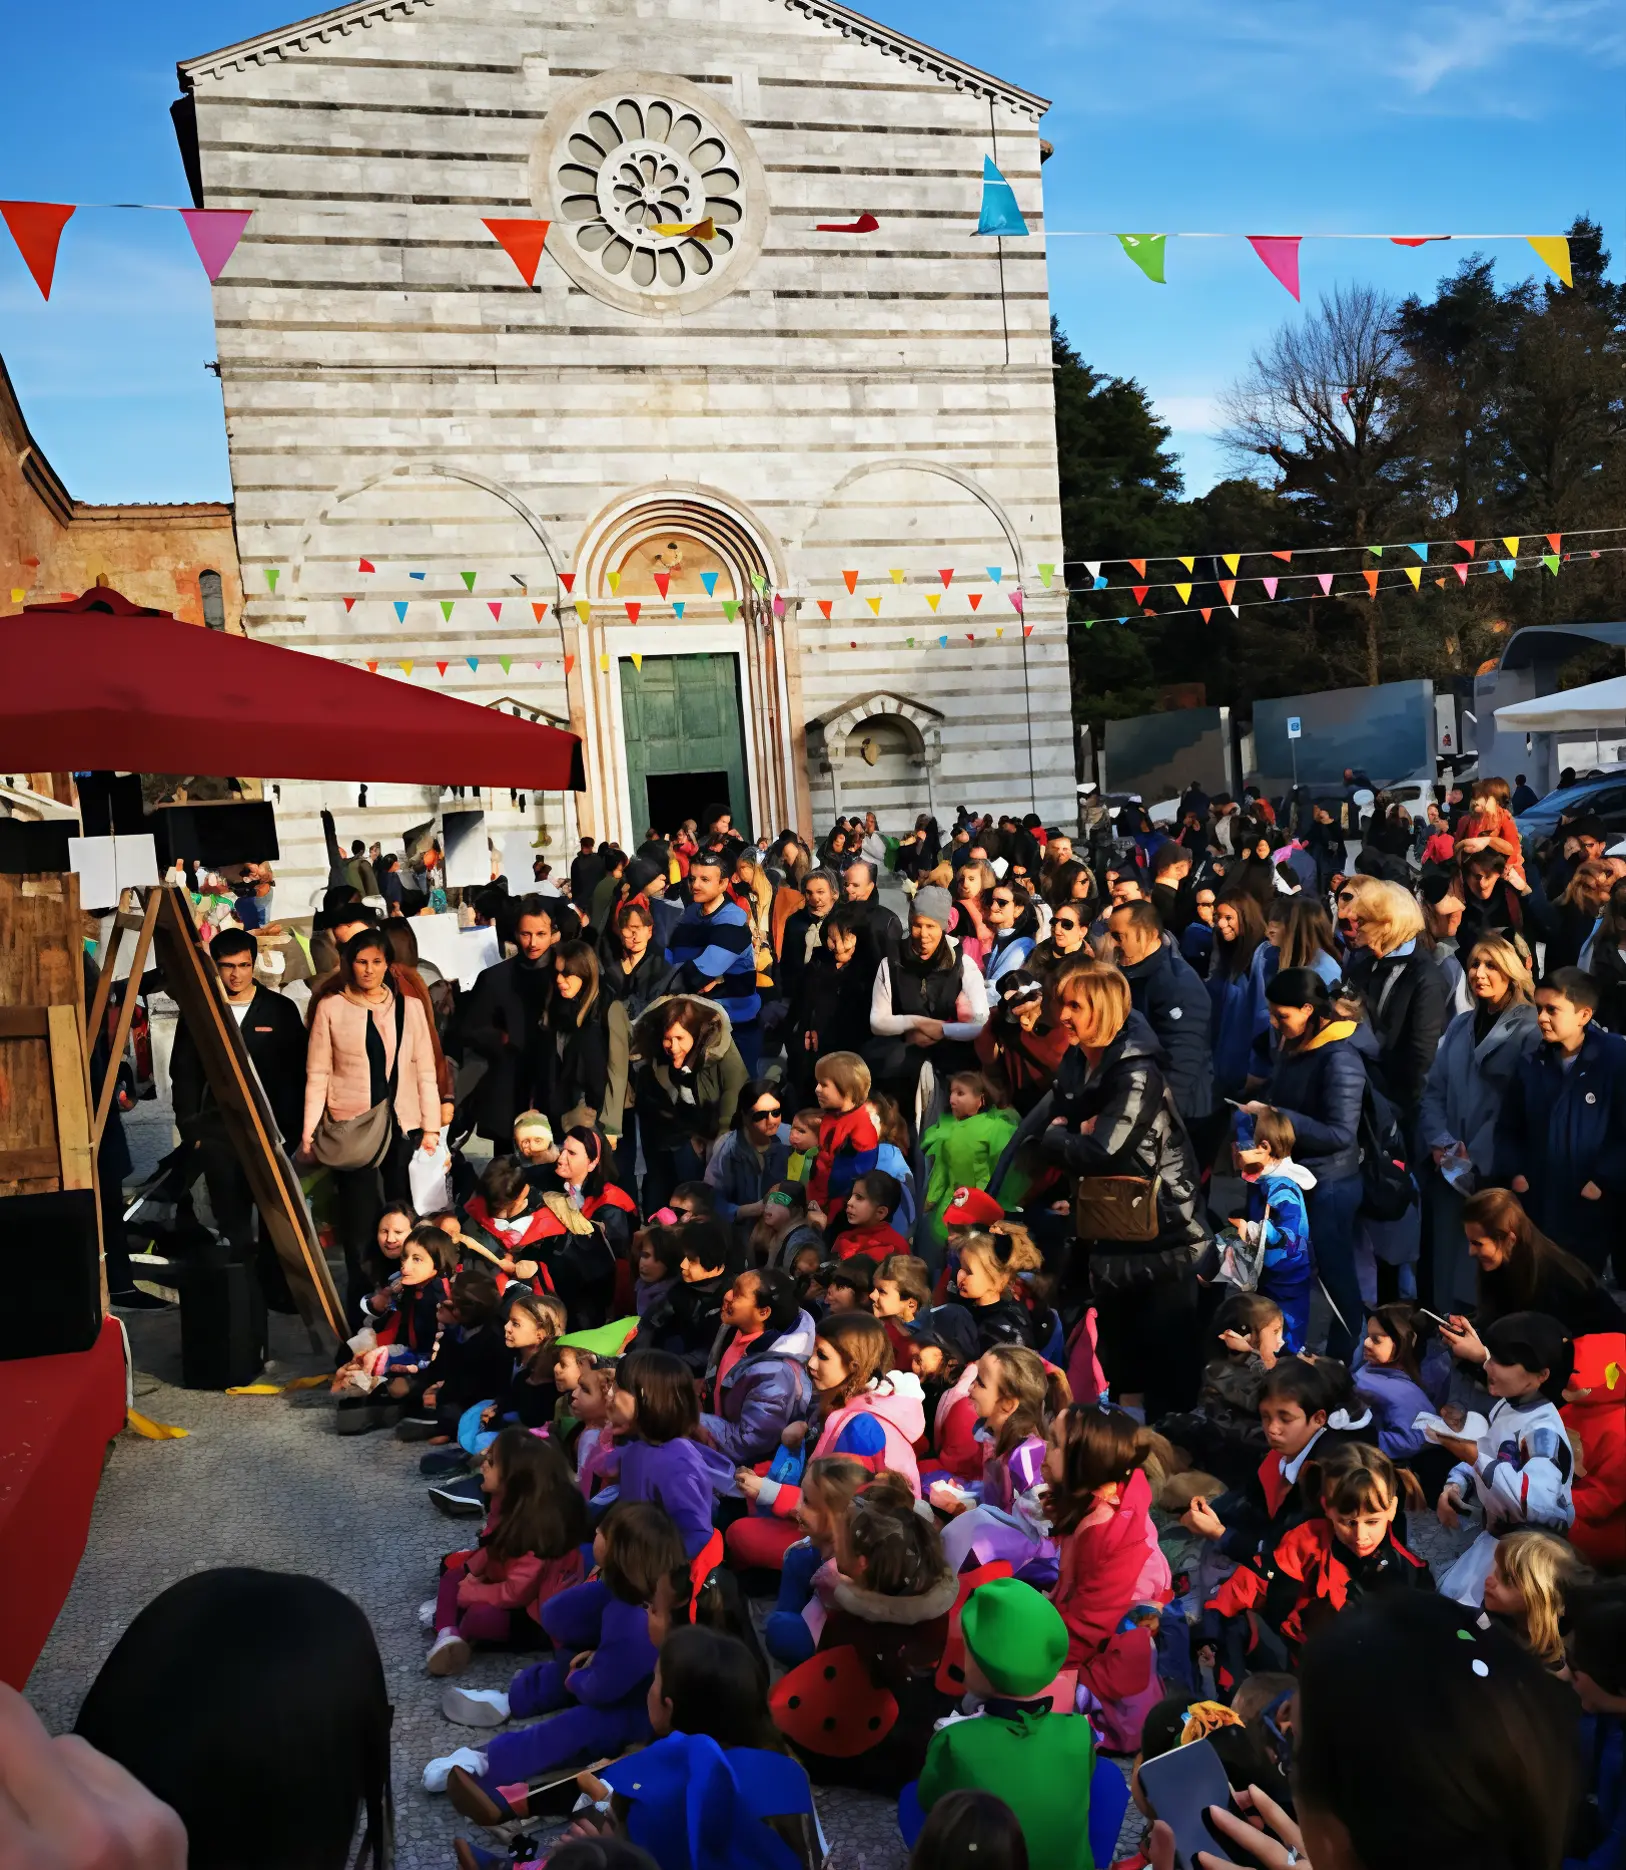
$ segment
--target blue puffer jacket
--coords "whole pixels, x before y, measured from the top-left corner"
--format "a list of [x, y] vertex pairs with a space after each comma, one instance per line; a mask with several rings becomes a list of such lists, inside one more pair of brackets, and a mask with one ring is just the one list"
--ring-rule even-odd
[[[801, 1311], [794, 1326], [735, 1362], [722, 1382], [717, 1413], [703, 1413], [700, 1421], [717, 1448], [737, 1465], [749, 1466], [771, 1458], [786, 1425], [806, 1417], [813, 1394], [806, 1367], [814, 1342], [814, 1321], [809, 1313]], [[706, 1387], [711, 1388], [732, 1328], [724, 1327], [713, 1345]]]
[[1252, 963], [1239, 975], [1230, 976], [1211, 969], [1206, 984], [1212, 1007], [1212, 1027], [1215, 1092], [1221, 1097], [1239, 1097], [1248, 1075], [1253, 1042], [1260, 1025], [1260, 1010], [1263, 1004], [1263, 983]]
[[713, 1191], [718, 1219], [726, 1224], [734, 1222], [736, 1209], [741, 1205], [761, 1202], [774, 1183], [785, 1178], [789, 1159], [789, 1126], [783, 1123], [762, 1157], [758, 1157], [737, 1128], [722, 1138], [707, 1160], [703, 1178]]
[[[1575, 1061], [1567, 1071], [1557, 1047], [1545, 1044], [1517, 1064], [1496, 1123], [1494, 1181], [1505, 1185], [1521, 1174], [1530, 1184], [1522, 1204], [1540, 1229], [1596, 1269], [1622, 1228], [1622, 1197], [1626, 1197], [1626, 1039], [1589, 1025]], [[1601, 1200], [1586, 1200], [1580, 1190], [1590, 1181], [1604, 1192]]]
[[1358, 1128], [1367, 1079], [1358, 1037], [1366, 1031], [1351, 1020], [1331, 1020], [1310, 1040], [1295, 1052], [1279, 1051], [1264, 1100], [1291, 1118], [1296, 1136], [1292, 1159], [1312, 1171], [1321, 1185], [1359, 1175]]

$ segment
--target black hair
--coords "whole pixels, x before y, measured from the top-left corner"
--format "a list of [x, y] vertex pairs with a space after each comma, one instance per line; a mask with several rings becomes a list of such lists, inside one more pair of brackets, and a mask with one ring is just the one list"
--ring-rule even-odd
[[[381, 1870], [393, 1857], [393, 1809], [390, 1786], [391, 1708], [381, 1658], [367, 1617], [351, 1599], [317, 1578], [245, 1568], [222, 1568], [196, 1573], [168, 1587], [136, 1616], [108, 1656], [80, 1708], [74, 1731], [176, 1811], [187, 1829], [191, 1870], [344, 1870], [360, 1811], [365, 1815], [365, 1837], [357, 1863]], [[276, 1759], [277, 1797], [264, 1798], [266, 1761]]]
[[481, 1173], [479, 1180], [479, 1190], [488, 1208], [505, 1207], [516, 1199], [528, 1186], [524, 1165], [516, 1157], [498, 1156], [492, 1159]]
[[861, 1186], [868, 1199], [887, 1209], [888, 1221], [896, 1214], [903, 1198], [902, 1186], [898, 1179], [887, 1171], [872, 1168], [856, 1178], [854, 1186]]
[[476, 1328], [487, 1324], [496, 1318], [501, 1308], [501, 1298], [495, 1277], [476, 1266], [457, 1273], [452, 1282], [452, 1299], [460, 1320], [464, 1325]]
[[752, 1123], [754, 1108], [760, 1099], [766, 1095], [771, 1096], [780, 1106], [782, 1121], [784, 1110], [784, 1099], [780, 1086], [776, 1081], [764, 1077], [748, 1080], [741, 1088], [736, 1105], [735, 1129], [744, 1134]]
[[663, 1642], [659, 1657], [661, 1696], [671, 1703], [673, 1731], [709, 1736], [725, 1749], [739, 1747], [779, 1750], [781, 1743], [768, 1711], [766, 1673], [761, 1660], [737, 1637], [702, 1623], [675, 1627]]
[[243, 929], [222, 928], [216, 933], [210, 945], [210, 955], [217, 961], [227, 954], [247, 953], [254, 956], [257, 952], [257, 944], [253, 935]]
[[1313, 968], [1299, 967], [1279, 969], [1266, 986], [1266, 999], [1269, 1004], [1279, 1006], [1310, 1006], [1318, 1019], [1323, 1021], [1333, 1016], [1333, 1000], [1326, 983]]
[[1265, 1376], [1261, 1385], [1260, 1400], [1288, 1401], [1298, 1404], [1308, 1418], [1321, 1411], [1330, 1413], [1334, 1405], [1330, 1399], [1328, 1382], [1320, 1373], [1319, 1364], [1313, 1365], [1298, 1358], [1286, 1358], [1276, 1364]]
[[1565, 1595], [1564, 1628], [1569, 1641], [1569, 1657], [1572, 1668], [1586, 1674], [1609, 1695], [1626, 1695], [1626, 1579], [1617, 1578], [1571, 1585]]
[[1511, 1635], [1481, 1614], [1434, 1594], [1392, 1592], [1365, 1597], [1322, 1626], [1306, 1645], [1301, 1660], [1294, 1770], [1298, 1804], [1330, 1815], [1347, 1828], [1355, 1861], [1384, 1870], [1434, 1870], [1443, 1863], [1473, 1864], [1476, 1870], [1558, 1870], [1580, 1791], [1574, 1695]]
[[910, 1870], [1029, 1870], [1030, 1861], [1022, 1828], [1012, 1808], [990, 1791], [959, 1788], [934, 1801], [909, 1859]]
[[713, 1216], [716, 1211], [716, 1196], [714, 1188], [703, 1180], [692, 1180], [676, 1184], [668, 1199], [668, 1205], [680, 1199], [698, 1208], [701, 1216]]
[[680, 1244], [683, 1257], [707, 1268], [709, 1277], [713, 1271], [732, 1272], [736, 1270], [738, 1257], [730, 1232], [715, 1218], [709, 1216], [681, 1223], [679, 1228]]
[[549, 1853], [547, 1860], [550, 1870], [661, 1870], [655, 1858], [626, 1838], [607, 1834], [567, 1838]]
[[827, 1292], [832, 1282], [848, 1285], [860, 1299], [867, 1299], [873, 1288], [875, 1262], [867, 1255], [857, 1254], [845, 1260], [833, 1260], [822, 1263], [816, 1276], [818, 1284]]
[[542, 918], [549, 922], [550, 927], [560, 928], [554, 912], [558, 898], [551, 899], [533, 891], [520, 898], [514, 908], [515, 924], [519, 919], [532, 918]]
[[1578, 1009], [1584, 1009], [1596, 1013], [1601, 1003], [1602, 994], [1601, 984], [1595, 976], [1576, 967], [1562, 967], [1550, 972], [1539, 985], [1558, 994]]
[[1492, 1358], [1499, 1363], [1519, 1365], [1532, 1374], [1545, 1368], [1550, 1373], [1540, 1392], [1555, 1404], [1560, 1404], [1574, 1369], [1574, 1342], [1556, 1319], [1536, 1311], [1510, 1313], [1488, 1324], [1481, 1338]]

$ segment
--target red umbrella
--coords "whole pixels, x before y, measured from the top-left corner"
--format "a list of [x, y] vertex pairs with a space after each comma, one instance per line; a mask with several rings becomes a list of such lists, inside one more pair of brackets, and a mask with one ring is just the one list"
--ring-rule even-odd
[[10, 771], [73, 772], [104, 769], [360, 782], [447, 783], [544, 791], [584, 788], [580, 739], [570, 733], [272, 644], [192, 626], [99, 586], [65, 603], [32, 605], [0, 622], [0, 665], [6, 672], [6, 695], [0, 699], [0, 757]]

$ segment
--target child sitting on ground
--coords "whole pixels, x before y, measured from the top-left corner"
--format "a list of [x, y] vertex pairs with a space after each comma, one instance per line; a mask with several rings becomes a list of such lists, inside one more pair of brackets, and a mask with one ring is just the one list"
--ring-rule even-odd
[[1291, 1120], [1281, 1112], [1267, 1107], [1255, 1113], [1237, 1112], [1235, 1156], [1239, 1171], [1249, 1187], [1246, 1213], [1232, 1221], [1250, 1247], [1264, 1246], [1257, 1290], [1281, 1307], [1285, 1323], [1285, 1348], [1294, 1353], [1304, 1348], [1308, 1328], [1313, 1265], [1308, 1215], [1304, 1195], [1317, 1182], [1313, 1173], [1290, 1159], [1296, 1136]]
[[1283, 1345], [1286, 1320], [1276, 1301], [1255, 1292], [1234, 1292], [1224, 1300], [1214, 1318], [1214, 1333], [1224, 1352], [1207, 1363], [1195, 1409], [1163, 1417], [1155, 1425], [1159, 1433], [1230, 1488], [1243, 1488], [1268, 1450], [1258, 1412], [1264, 1378], [1277, 1365]]
[[418, 1219], [409, 1203], [392, 1201], [382, 1210], [377, 1225], [374, 1253], [369, 1262], [369, 1271], [377, 1283], [376, 1289], [362, 1301], [362, 1321], [364, 1325], [377, 1325], [393, 1308], [398, 1287], [400, 1264], [405, 1243]]
[[1586, 1580], [1586, 1568], [1570, 1543], [1548, 1531], [1528, 1527], [1510, 1532], [1498, 1541], [1494, 1562], [1484, 1584], [1483, 1609], [1506, 1626], [1550, 1670], [1561, 1673], [1567, 1666], [1562, 1627], [1566, 1593], [1572, 1584]]
[[394, 1307], [372, 1333], [360, 1333], [351, 1343], [356, 1355], [336, 1373], [332, 1388], [339, 1397], [337, 1427], [339, 1434], [356, 1434], [398, 1422], [405, 1413], [412, 1379], [430, 1364], [439, 1333], [441, 1306], [451, 1298], [451, 1274], [457, 1265], [457, 1248], [446, 1234], [423, 1222], [411, 1230], [402, 1249]]
[[506, 1694], [474, 1700], [453, 1686], [443, 1696], [442, 1709], [449, 1719], [496, 1727], [514, 1716], [535, 1722], [515, 1732], [494, 1734], [483, 1753], [468, 1748], [429, 1763], [423, 1777], [425, 1791], [447, 1790], [458, 1813], [488, 1828], [528, 1815], [523, 1784], [567, 1765], [615, 1755], [650, 1736], [647, 1697], [658, 1653], [649, 1633], [649, 1610], [665, 1580], [686, 1567], [682, 1541], [674, 1522], [658, 1505], [621, 1503], [610, 1510], [594, 1537], [593, 1554], [598, 1577], [553, 1595], [541, 1609], [541, 1626], [555, 1653], [515, 1676]]
[[713, 1497], [733, 1490], [734, 1462], [700, 1440], [700, 1419], [694, 1379], [681, 1360], [663, 1351], [633, 1351], [618, 1362], [610, 1402], [610, 1420], [618, 1435], [616, 1451], [605, 1459], [605, 1472], [617, 1479], [620, 1502], [656, 1501], [678, 1526], [688, 1559], [694, 1559], [713, 1536]]
[[789, 1156], [786, 1173], [787, 1179], [805, 1186], [811, 1178], [817, 1159], [820, 1130], [825, 1112], [814, 1105], [797, 1112], [792, 1120], [789, 1131]]
[[483, 1170], [476, 1193], [470, 1197], [463, 1210], [461, 1238], [466, 1257], [476, 1257], [488, 1261], [499, 1278], [500, 1291], [513, 1279], [537, 1292], [553, 1289], [536, 1244], [558, 1230], [520, 1163], [512, 1157], [496, 1157]]
[[908, 1243], [890, 1222], [901, 1200], [902, 1190], [895, 1177], [876, 1168], [857, 1177], [846, 1199], [844, 1218], [839, 1231], [828, 1237], [838, 1256], [844, 1260], [862, 1255], [877, 1263], [893, 1255], [907, 1255]]
[[482, 1415], [482, 1428], [489, 1430], [512, 1421], [526, 1428], [541, 1428], [553, 1419], [560, 1396], [555, 1380], [556, 1355], [554, 1344], [567, 1323], [564, 1305], [553, 1295], [538, 1296], [524, 1291], [513, 1296], [503, 1325], [504, 1345], [514, 1360], [507, 1380]]
[[823, 1259], [823, 1234], [808, 1218], [806, 1183], [786, 1180], [773, 1185], [764, 1197], [763, 1212], [753, 1227], [749, 1243], [752, 1256], [756, 1263], [791, 1271], [797, 1254], [809, 1246]]
[[985, 1456], [984, 1472], [976, 1482], [941, 1481], [928, 1494], [933, 1507], [952, 1516], [943, 1539], [945, 1559], [955, 1572], [1004, 1560], [1015, 1575], [1046, 1589], [1056, 1580], [1056, 1555], [1044, 1497], [1043, 1473], [1048, 1419], [1072, 1402], [1064, 1378], [1029, 1349], [1004, 1344], [983, 1351], [969, 1396], [978, 1415]]
[[805, 1365], [813, 1347], [814, 1321], [801, 1307], [800, 1295], [787, 1274], [768, 1267], [739, 1273], [725, 1298], [715, 1360], [707, 1375], [704, 1390], [711, 1412], [701, 1414], [701, 1429], [713, 1446], [739, 1467], [768, 1461], [779, 1447], [783, 1429], [805, 1416], [813, 1394]]
[[970, 1482], [981, 1481], [985, 1459], [985, 1444], [976, 1436], [980, 1421], [970, 1393], [979, 1373], [978, 1336], [970, 1315], [962, 1306], [944, 1305], [929, 1312], [914, 1337], [913, 1371], [922, 1384], [929, 1434], [918, 1450], [921, 1456], [923, 1486], [943, 1475]]
[[954, 1074], [950, 1080], [947, 1111], [921, 1135], [921, 1148], [931, 1166], [925, 1199], [931, 1217], [934, 1238], [945, 1239], [944, 1213], [960, 1187], [985, 1190], [1001, 1155], [1015, 1133], [1019, 1121], [1015, 1110], [999, 1107], [992, 1088], [982, 1072], [966, 1071]]
[[915, 1338], [912, 1327], [931, 1305], [930, 1275], [925, 1261], [899, 1252], [884, 1259], [876, 1271], [870, 1297], [871, 1310], [882, 1322], [892, 1349], [895, 1367], [899, 1369], [913, 1368]]
[[565, 1407], [564, 1374], [567, 1357], [575, 1360], [575, 1382], [568, 1394], [569, 1417], [578, 1425], [572, 1455], [579, 1491], [591, 1502], [608, 1490], [610, 1500], [614, 1500], [614, 1475], [618, 1460], [617, 1440], [611, 1410], [614, 1387], [614, 1367], [578, 1350], [560, 1349], [556, 1376], [561, 1396], [561, 1407]]
[[789, 1669], [808, 1659], [816, 1649], [837, 1574], [834, 1559], [836, 1527], [845, 1517], [858, 1490], [873, 1477], [870, 1468], [848, 1456], [824, 1456], [809, 1461], [803, 1476], [795, 1517], [803, 1536], [785, 1550], [778, 1601], [764, 1624], [764, 1644], [770, 1656]]
[[540, 1644], [539, 1605], [557, 1592], [580, 1582], [582, 1573], [580, 1548], [590, 1533], [586, 1510], [563, 1455], [549, 1442], [518, 1427], [505, 1428], [485, 1451], [480, 1483], [490, 1514], [475, 1549], [450, 1555], [443, 1563], [440, 1588], [430, 1610], [436, 1635], [425, 1664], [431, 1676], [460, 1674], [468, 1665], [472, 1645], [529, 1649]]
[[1035, 1350], [1042, 1341], [1032, 1313], [1019, 1295], [1019, 1275], [1042, 1268], [1043, 1257], [1023, 1227], [1007, 1220], [996, 1233], [970, 1229], [959, 1242], [958, 1300], [970, 1311], [978, 1329], [980, 1345], [985, 1349], [1004, 1342]]
[[871, 1092], [871, 1074], [865, 1061], [854, 1052], [837, 1051], [820, 1056], [815, 1067], [816, 1098], [822, 1111], [818, 1152], [809, 1184], [809, 1206], [819, 1208], [834, 1229], [842, 1223], [846, 1199], [856, 1179], [876, 1166], [880, 1137], [877, 1121], [866, 1102]]
[[640, 1323], [652, 1308], [675, 1290], [681, 1279], [682, 1248], [681, 1235], [672, 1210], [664, 1207], [651, 1217], [650, 1224], [634, 1233], [633, 1254], [636, 1277], [633, 1308]]
[[1393, 1460], [1410, 1464], [1432, 1447], [1415, 1423], [1419, 1414], [1433, 1414], [1435, 1405], [1421, 1385], [1420, 1315], [1411, 1304], [1397, 1303], [1373, 1308], [1367, 1316], [1364, 1338], [1351, 1373], [1356, 1388], [1373, 1413], [1378, 1447]]
[[719, 1328], [723, 1299], [739, 1262], [727, 1231], [716, 1219], [706, 1218], [685, 1223], [677, 1229], [680, 1278], [678, 1284], [641, 1316], [637, 1333], [630, 1341], [628, 1350], [661, 1350], [677, 1356], [697, 1379], [704, 1373]]
[[413, 1403], [395, 1429], [398, 1440], [446, 1445], [455, 1438], [463, 1412], [492, 1397], [507, 1379], [512, 1364], [503, 1337], [500, 1296], [496, 1280], [487, 1271], [464, 1270], [453, 1277], [450, 1294], [439, 1307], [440, 1334], [432, 1360], [413, 1383]]

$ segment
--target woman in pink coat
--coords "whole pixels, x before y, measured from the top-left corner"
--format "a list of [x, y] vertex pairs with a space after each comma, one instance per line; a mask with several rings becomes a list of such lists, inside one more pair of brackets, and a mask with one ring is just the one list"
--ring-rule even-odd
[[326, 1116], [336, 1122], [357, 1117], [386, 1099], [393, 1076], [393, 1135], [381, 1163], [376, 1167], [333, 1170], [337, 1232], [344, 1251], [348, 1278], [347, 1306], [352, 1322], [359, 1322], [361, 1302], [370, 1287], [363, 1266], [385, 1201], [407, 1198], [409, 1153], [417, 1146], [432, 1154], [439, 1146], [441, 1114], [433, 1046], [426, 1015], [418, 1000], [398, 994], [389, 973], [389, 956], [381, 934], [363, 930], [346, 945], [341, 958], [342, 990], [322, 998], [314, 1007], [309, 1040], [301, 1154], [311, 1156], [316, 1130]]

